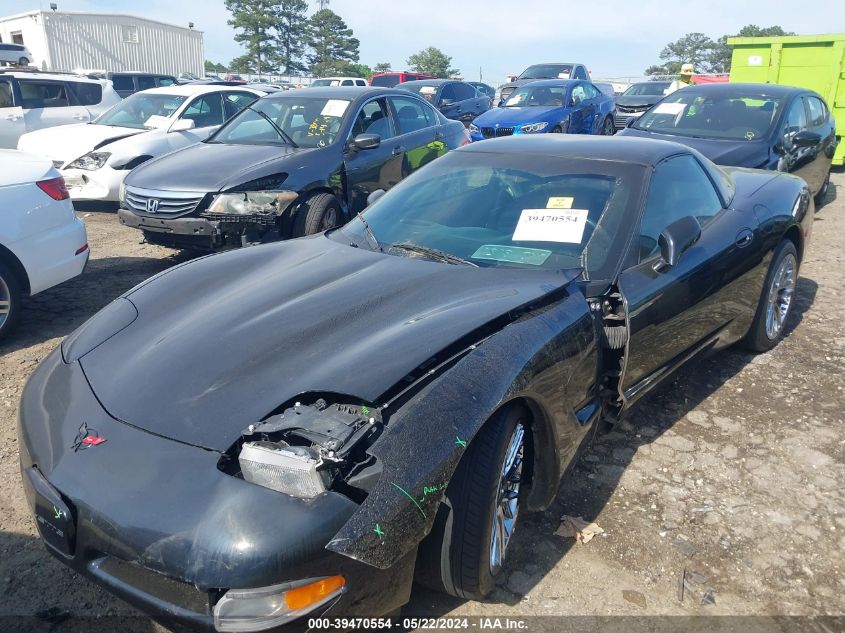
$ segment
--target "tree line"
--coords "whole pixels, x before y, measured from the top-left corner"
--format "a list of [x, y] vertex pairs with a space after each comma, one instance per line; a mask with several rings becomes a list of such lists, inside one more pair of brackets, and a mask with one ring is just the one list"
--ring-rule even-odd
[[649, 66], [645, 71], [645, 75], [673, 75], [678, 73], [682, 64], [691, 62], [695, 67], [697, 73], [729, 73], [731, 68], [732, 49], [727, 45], [727, 38], [735, 36], [747, 37], [796, 35], [792, 32], [785, 32], [781, 26], [761, 27], [752, 24], [744, 27], [734, 35], [726, 35], [714, 40], [702, 33], [696, 32], [687, 34], [676, 41], [668, 43], [659, 54], [662, 63]]
[[[375, 72], [390, 72], [392, 66], [385, 62], [377, 64], [372, 68], [359, 62], [359, 40], [354, 37], [353, 31], [337, 13], [324, 7], [309, 16], [307, 0], [225, 0], [225, 6], [233, 16], [227, 23], [235, 29], [235, 40], [245, 48], [245, 53], [231, 61], [228, 66], [207, 60], [204, 65], [207, 72], [223, 72], [296, 75], [307, 74], [318, 77], [336, 75], [369, 78]], [[407, 62], [411, 70], [444, 78], [458, 74], [459, 70], [451, 68], [452, 58], [435, 47], [429, 47], [407, 58]]]

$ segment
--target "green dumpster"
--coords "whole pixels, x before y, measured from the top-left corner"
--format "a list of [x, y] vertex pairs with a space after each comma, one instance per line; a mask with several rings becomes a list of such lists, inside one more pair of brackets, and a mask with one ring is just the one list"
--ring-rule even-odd
[[[770, 83], [795, 86], [814, 90], [824, 97], [836, 120], [838, 137], [845, 137], [845, 33], [804, 36], [764, 37], [728, 37], [727, 44], [733, 48], [730, 82]], [[833, 160], [834, 165], [845, 165], [845, 142], [840, 142]]]

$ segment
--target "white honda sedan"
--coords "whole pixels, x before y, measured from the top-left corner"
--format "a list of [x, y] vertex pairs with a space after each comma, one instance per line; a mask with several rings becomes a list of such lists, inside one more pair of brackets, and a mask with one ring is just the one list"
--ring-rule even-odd
[[4, 337], [20, 316], [22, 297], [36, 294], [82, 273], [89, 255], [86, 231], [83, 223], [75, 215], [64, 181], [59, 173], [47, 159], [13, 150], [0, 149], [0, 260], [0, 340]]
[[210, 85], [179, 85], [146, 90], [133, 94], [88, 124], [60, 126], [21, 135], [17, 149], [49, 157], [64, 175], [72, 200], [119, 201], [121, 184], [130, 170], [148, 160], [206, 139], [226, 120], [266, 93], [256, 89]]

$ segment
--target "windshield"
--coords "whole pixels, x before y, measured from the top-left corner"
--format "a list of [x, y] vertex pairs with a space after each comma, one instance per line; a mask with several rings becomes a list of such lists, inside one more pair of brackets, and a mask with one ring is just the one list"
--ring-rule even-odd
[[93, 124], [144, 129], [146, 121], [153, 115], [171, 118], [188, 97], [184, 96], [161, 94], [151, 94], [141, 92], [128, 97], [93, 121]]
[[397, 75], [386, 75], [376, 76], [372, 77], [371, 82], [371, 86], [382, 87], [392, 87], [400, 83], [400, 75], [396, 74]]
[[[478, 266], [556, 269], [584, 267], [593, 278], [615, 268], [628, 237], [631, 218], [644, 176], [642, 166], [602, 161], [578, 160], [523, 153], [505, 155], [461, 151], [450, 153], [413, 174], [389, 191], [363, 213], [364, 219], [385, 252], [399, 256], [420, 256], [407, 247], [413, 245], [463, 259]], [[337, 232], [341, 237], [353, 238], [360, 247], [374, 247], [364, 222], [351, 222]]]
[[544, 64], [531, 66], [524, 71], [517, 79], [556, 79], [558, 78], [569, 79], [572, 72], [572, 65], [566, 64]]
[[538, 86], [540, 87], [518, 88], [511, 93], [505, 102], [504, 107], [558, 107], [563, 106], [566, 102], [565, 100], [567, 88], [560, 86]]
[[298, 97], [261, 99], [239, 113], [221, 128], [208, 142], [243, 145], [289, 145], [291, 140], [299, 147], [325, 147], [334, 142], [341, 128], [344, 115], [348, 111], [351, 101], [342, 99]]
[[634, 84], [627, 89], [622, 96], [663, 95], [665, 90], [669, 87], [670, 82], [655, 82], [646, 82]]
[[633, 123], [633, 128], [659, 133], [691, 137], [751, 141], [767, 136], [777, 119], [781, 103], [781, 98], [755, 92], [738, 92], [727, 94], [720, 90], [718, 94], [687, 88], [671, 94]]

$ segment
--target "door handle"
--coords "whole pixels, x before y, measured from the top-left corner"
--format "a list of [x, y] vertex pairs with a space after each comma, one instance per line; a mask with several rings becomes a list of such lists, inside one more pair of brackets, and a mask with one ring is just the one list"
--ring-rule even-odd
[[7, 114], [6, 120], [13, 121], [14, 121], [18, 120], [22, 118], [22, 115], [9, 114], [8, 116]]
[[83, 115], [75, 115], [72, 117], [76, 120], [80, 121], [84, 121], [88, 119], [89, 118]]
[[742, 248], [747, 246], [751, 244], [753, 240], [753, 233], [751, 229], [745, 228], [738, 233], [736, 237], [735, 243], [738, 248]]
[[392, 155], [398, 155], [404, 152], [404, 147], [402, 146], [396, 146], [392, 151]]

